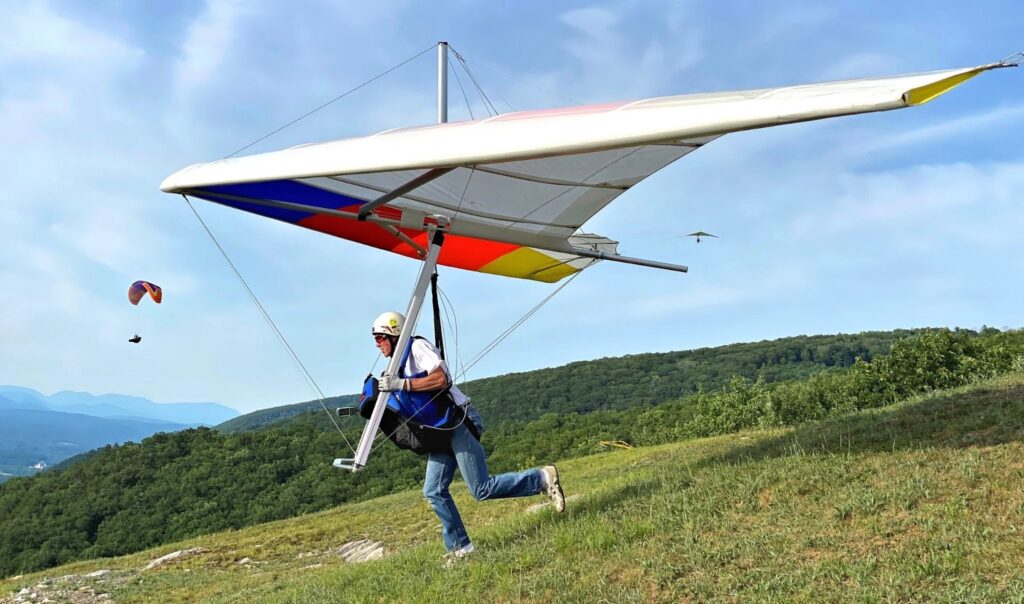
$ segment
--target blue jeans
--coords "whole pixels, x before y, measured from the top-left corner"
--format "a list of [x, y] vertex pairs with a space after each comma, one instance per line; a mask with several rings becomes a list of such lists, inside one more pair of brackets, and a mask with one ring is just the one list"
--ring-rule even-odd
[[[542, 491], [542, 476], [539, 469], [489, 476], [485, 453], [479, 442], [465, 425], [461, 425], [452, 432], [451, 452], [429, 453], [423, 492], [441, 522], [443, 539], [447, 550], [451, 551], [468, 545], [470, 540], [449, 489], [457, 465], [474, 499], [479, 501], [493, 499], [536, 495]], [[473, 421], [482, 434], [483, 430], [482, 421], [475, 409], [469, 406], [466, 421]]]

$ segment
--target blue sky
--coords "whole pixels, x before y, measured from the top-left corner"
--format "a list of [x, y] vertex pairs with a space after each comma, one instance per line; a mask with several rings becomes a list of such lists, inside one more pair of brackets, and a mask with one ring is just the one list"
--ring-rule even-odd
[[[291, 2], [72, 2], [27, 0], [0, 7], [0, 155], [5, 177], [0, 199], [0, 382], [51, 392], [68, 389], [144, 396], [157, 401], [214, 401], [247, 411], [315, 396], [182, 200], [158, 191], [161, 179], [187, 164], [220, 158], [442, 39], [464, 55], [500, 111], [644, 98], [661, 95], [754, 88], [978, 65], [1024, 50], [1024, 16], [1017, 3], [851, 2], [447, 2]], [[620, 253], [690, 265], [688, 275], [607, 263], [591, 267], [467, 374], [469, 379], [608, 356], [685, 349], [798, 335], [928, 326], [1021, 327], [1024, 292], [1024, 68], [988, 72], [925, 107], [728, 135], [643, 182], [584, 227], [620, 241]], [[368, 323], [382, 310], [403, 308], [418, 268], [414, 261], [198, 201], [197, 208], [326, 394], [354, 393], [376, 360]], [[434, 121], [434, 53], [430, 53], [249, 150], [256, 152]], [[553, 286], [448, 269], [441, 280], [459, 321], [457, 358], [465, 362], [551, 291]], [[165, 304], [131, 307], [126, 287], [141, 277], [165, 287]], [[451, 120], [470, 117], [455, 81], [451, 80]], [[700, 228], [721, 237], [698, 245], [677, 236]], [[137, 330], [144, 338], [138, 347], [125, 341]]]

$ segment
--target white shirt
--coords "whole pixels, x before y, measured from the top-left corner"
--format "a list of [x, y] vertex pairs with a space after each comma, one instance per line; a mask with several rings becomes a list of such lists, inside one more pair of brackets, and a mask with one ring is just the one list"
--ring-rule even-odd
[[420, 338], [413, 339], [411, 352], [406, 362], [404, 370], [407, 376], [424, 372], [428, 374], [440, 366], [443, 370], [451, 387], [450, 391], [455, 404], [461, 407], [466, 405], [470, 402], [470, 398], [460, 391], [454, 383], [450, 372], [445, 362], [440, 356], [438, 349], [428, 340]]

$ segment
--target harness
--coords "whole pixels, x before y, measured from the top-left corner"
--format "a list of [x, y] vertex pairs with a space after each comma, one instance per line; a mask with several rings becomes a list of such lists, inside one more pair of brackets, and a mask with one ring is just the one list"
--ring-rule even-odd
[[[388, 399], [388, 407], [405, 418], [411, 418], [421, 425], [436, 428], [449, 428], [459, 423], [461, 417], [455, 410], [446, 388], [438, 391], [400, 391], [391, 393]], [[402, 356], [399, 366], [398, 377], [403, 378], [421, 378], [427, 375], [426, 370], [411, 374], [406, 373], [407, 362], [409, 358], [414, 341], [418, 339], [423, 340], [419, 335], [411, 338]]]

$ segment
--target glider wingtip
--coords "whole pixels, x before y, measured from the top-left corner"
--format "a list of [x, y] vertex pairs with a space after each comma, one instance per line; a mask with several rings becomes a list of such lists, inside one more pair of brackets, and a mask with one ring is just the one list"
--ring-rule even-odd
[[178, 173], [175, 173], [164, 179], [160, 184], [160, 191], [167, 193], [178, 193], [180, 188], [178, 185]]
[[160, 191], [168, 193], [181, 193], [190, 187], [196, 185], [196, 178], [187, 178], [195, 169], [204, 164], [192, 164], [180, 169], [166, 177], [160, 184]]
[[1017, 67], [1024, 64], [1024, 50], [1011, 55], [997, 62], [963, 70], [956, 74], [922, 86], [909, 90], [903, 94], [903, 100], [906, 105], [914, 106], [924, 104], [942, 95], [970, 79], [985, 71], [1009, 67]]
[[1006, 57], [996, 64], [1001, 67], [1017, 67], [1024, 63], [1024, 51], [1020, 51]]

